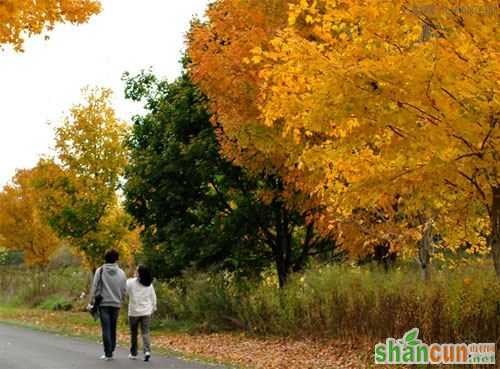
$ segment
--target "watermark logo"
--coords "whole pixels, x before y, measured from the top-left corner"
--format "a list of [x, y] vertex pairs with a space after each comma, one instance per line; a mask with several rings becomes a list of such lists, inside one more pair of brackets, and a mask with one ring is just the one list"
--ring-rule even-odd
[[454, 14], [462, 16], [494, 16], [498, 15], [499, 10], [497, 4], [483, 5], [476, 5], [472, 4], [459, 6], [445, 6], [435, 3], [421, 3], [410, 8], [412, 12], [416, 12], [418, 14], [425, 14], [431, 16], [443, 15], [448, 14]]
[[375, 346], [375, 364], [384, 364], [388, 365], [405, 364], [415, 365], [424, 364], [436, 365], [441, 364], [476, 365], [495, 365], [496, 361], [495, 357], [496, 347], [495, 343], [447, 344], [427, 344], [418, 339], [419, 331], [418, 327], [404, 333], [403, 339], [388, 338], [385, 343], [380, 343]]

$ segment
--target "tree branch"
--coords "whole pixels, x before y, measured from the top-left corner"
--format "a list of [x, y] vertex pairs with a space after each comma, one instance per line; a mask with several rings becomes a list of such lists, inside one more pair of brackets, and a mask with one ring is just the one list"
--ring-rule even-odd
[[496, 117], [492, 117], [492, 121], [490, 125], [490, 129], [489, 129], [487, 134], [483, 140], [481, 146], [481, 150], [482, 152], [485, 148], [487, 143], [493, 132], [496, 127], [497, 123], [497, 119], [494, 118]]
[[463, 177], [469, 181], [476, 189], [480, 195], [483, 200], [483, 202], [485, 205], [489, 214], [491, 214], [490, 208], [488, 204], [486, 195], [474, 177], [470, 176], [459, 170], [458, 169], [458, 173]]

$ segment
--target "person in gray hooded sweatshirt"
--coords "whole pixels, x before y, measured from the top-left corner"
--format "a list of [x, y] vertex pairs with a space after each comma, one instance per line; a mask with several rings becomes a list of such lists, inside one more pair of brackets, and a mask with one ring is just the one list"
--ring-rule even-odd
[[126, 292], [126, 282], [127, 280], [125, 272], [118, 266], [119, 253], [115, 250], [110, 250], [105, 253], [105, 264], [96, 270], [93, 281], [91, 292], [91, 300], [95, 303], [95, 296], [101, 296], [101, 301], [99, 305], [99, 312], [101, 325], [104, 350], [104, 354], [100, 359], [107, 360], [112, 360], [114, 351], [116, 347], [116, 336], [117, 324], [120, 308], [124, 300]]

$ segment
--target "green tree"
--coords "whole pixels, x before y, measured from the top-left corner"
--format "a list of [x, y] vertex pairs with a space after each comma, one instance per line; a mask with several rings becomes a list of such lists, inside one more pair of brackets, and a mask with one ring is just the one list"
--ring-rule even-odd
[[211, 117], [207, 110], [207, 98], [196, 88], [185, 74], [173, 83], [158, 80], [153, 74], [143, 73], [135, 77], [126, 76], [126, 96], [135, 101], [143, 101], [147, 112], [142, 116], [135, 117], [133, 130], [128, 142], [130, 157], [126, 172], [125, 192], [127, 209], [143, 228], [144, 256], [151, 261], [156, 273], [163, 277], [174, 276], [191, 267], [202, 269], [224, 269], [246, 274], [256, 274], [274, 262], [282, 287], [291, 271], [303, 268], [311, 254], [334, 248], [332, 242], [318, 238], [311, 224], [307, 226], [305, 215], [288, 210], [277, 196], [272, 195], [280, 187], [281, 179], [269, 176], [251, 177], [244, 171], [221, 156], [217, 135], [224, 134], [218, 125], [210, 123]]

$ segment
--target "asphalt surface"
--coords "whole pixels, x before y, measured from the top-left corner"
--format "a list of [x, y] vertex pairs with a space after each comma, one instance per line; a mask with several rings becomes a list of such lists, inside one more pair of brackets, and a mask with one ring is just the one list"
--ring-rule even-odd
[[102, 352], [102, 346], [88, 341], [40, 332], [8, 325], [0, 324], [0, 369], [109, 369], [134, 369], [138, 368], [163, 369], [222, 369], [224, 367], [187, 361], [176, 358], [157, 355], [153, 354], [151, 361], [147, 363], [140, 360], [133, 361], [128, 359], [128, 351], [119, 347], [115, 353], [115, 359], [111, 361], [103, 361], [98, 359]]

